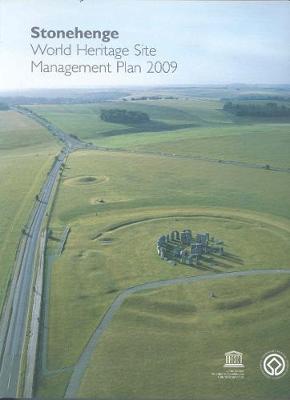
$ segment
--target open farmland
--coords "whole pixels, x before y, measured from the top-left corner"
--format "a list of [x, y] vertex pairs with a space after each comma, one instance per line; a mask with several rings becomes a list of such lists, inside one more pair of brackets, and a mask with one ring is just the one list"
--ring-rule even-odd
[[[218, 101], [189, 101], [165, 100], [163, 101], [133, 102], [110, 102], [91, 104], [69, 105], [46, 105], [30, 106], [31, 109], [53, 122], [64, 130], [78, 135], [84, 139], [93, 141], [119, 135], [124, 135], [148, 132], [163, 132], [180, 130], [186, 128], [219, 124], [224, 124], [231, 123], [233, 119], [233, 115], [228, 115], [222, 111], [222, 104]], [[103, 109], [110, 109], [117, 108], [148, 113], [151, 119], [151, 123], [138, 126], [105, 122], [100, 119], [100, 111]]]
[[[140, 151], [164, 152], [195, 157], [204, 156], [224, 160], [232, 160], [270, 165], [290, 168], [289, 159], [290, 138], [289, 131], [290, 124], [287, 120], [282, 123], [276, 119], [241, 118], [223, 111], [223, 102], [217, 100], [196, 99], [192, 100], [177, 100], [122, 102], [111, 102], [93, 104], [67, 105], [49, 105], [30, 106], [33, 110], [53, 122], [65, 131], [72, 133], [99, 146], [115, 148], [123, 148]], [[108, 108], [119, 108], [147, 112], [152, 122], [138, 126], [105, 122], [100, 119], [100, 110]]]

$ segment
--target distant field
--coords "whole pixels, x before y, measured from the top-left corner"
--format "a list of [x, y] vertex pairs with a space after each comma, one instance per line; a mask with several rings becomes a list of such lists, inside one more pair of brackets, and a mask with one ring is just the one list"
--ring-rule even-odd
[[[201, 99], [187, 100], [181, 99], [177, 100], [142, 101], [128, 102], [109, 102], [93, 104], [45, 106], [31, 106], [32, 109], [57, 125], [67, 132], [72, 133], [99, 146], [134, 149], [140, 151], [161, 151], [174, 153], [182, 155], [210, 157], [225, 160], [233, 160], [267, 164], [290, 168], [289, 158], [290, 144], [290, 123], [286, 121], [279, 123], [278, 119], [238, 118], [222, 110], [223, 102], [216, 100]], [[153, 122], [139, 126], [108, 123], [101, 120], [99, 115], [102, 108], [124, 108], [130, 110], [136, 110], [148, 113]]]
[[146, 112], [156, 124], [156, 129], [154, 129], [154, 124], [150, 124], [141, 126], [140, 132], [154, 131], [159, 132], [164, 132], [181, 129], [193, 126], [213, 125], [217, 123], [226, 124], [232, 122], [234, 117], [231, 115], [222, 111], [222, 104], [218, 101], [208, 101], [162, 100], [164, 101], [126, 102], [122, 101], [118, 102], [107, 102], [92, 104], [68, 105], [49, 105], [29, 106], [33, 110], [51, 121], [67, 132], [73, 133], [84, 139], [96, 141], [95, 140], [122, 134], [133, 134], [138, 130], [138, 126], [105, 122], [100, 119], [100, 110], [108, 108], [116, 108]]
[[[137, 283], [180, 276], [204, 274], [214, 271], [225, 271], [258, 268], [289, 268], [290, 208], [289, 175], [280, 173], [271, 174], [263, 170], [250, 170], [231, 166], [137, 154], [92, 151], [75, 153], [70, 156], [61, 184], [51, 222], [53, 240], [49, 240], [49, 254], [55, 254], [64, 227], [68, 225], [72, 228], [64, 253], [56, 259], [52, 269], [48, 339], [48, 370], [73, 366], [101, 316], [119, 291]], [[190, 228], [194, 231], [206, 230], [223, 239], [229, 252], [236, 256], [234, 259], [216, 260], [199, 268], [179, 265], [175, 267], [159, 259], [156, 253], [155, 239], [175, 227], [179, 229]], [[50, 396], [62, 394], [65, 386], [59, 382], [57, 392], [49, 385], [50, 377], [40, 379], [39, 392]], [[128, 224], [120, 229], [112, 229], [123, 223]], [[89, 385], [87, 391], [94, 390], [94, 385]], [[106, 382], [102, 390], [106, 390]], [[146, 222], [141, 220], [151, 218]]]
[[[259, 368], [261, 356], [271, 349], [278, 349], [289, 355], [290, 347], [287, 334], [290, 328], [289, 316], [290, 284], [289, 278], [277, 277], [243, 277], [179, 286], [136, 294], [127, 299], [101, 340], [85, 374], [78, 397], [91, 398], [97, 396], [101, 398], [152, 399], [171, 399], [228, 400], [234, 398], [242, 400], [284, 400], [289, 399], [290, 384], [288, 375], [275, 382], [264, 377]], [[224, 373], [225, 353], [234, 349], [244, 353], [245, 376], [243, 380], [220, 380], [212, 373]], [[214, 297], [209, 297], [209, 293], [214, 293]], [[284, 309], [284, 313], [276, 312]]]
[[[227, 127], [220, 129], [210, 128], [202, 128], [198, 130], [189, 132], [185, 135], [174, 138], [173, 135], [168, 135], [167, 138], [161, 136], [153, 138], [150, 144], [149, 137], [142, 141], [137, 138], [131, 138], [133, 145], [129, 142], [127, 146], [140, 151], [160, 151], [190, 156], [204, 156], [224, 160], [235, 160], [253, 163], [268, 164], [278, 167], [285, 167], [290, 168], [289, 151], [290, 153], [290, 124], [259, 124], [247, 126], [241, 126]], [[118, 142], [111, 141], [112, 145], [118, 146]], [[125, 140], [122, 146], [126, 145]], [[193, 138], [193, 134], [197, 135]]]
[[21, 230], [27, 220], [33, 205], [35, 196], [38, 192], [52, 163], [53, 159], [60, 147], [56, 143], [45, 130], [32, 121], [17, 113], [12, 111], [2, 111], [0, 114], [0, 165], [1, 185], [0, 208], [1, 227], [0, 230], [0, 257], [1, 261], [0, 270], [1, 275], [0, 286], [0, 308], [1, 308], [10, 272], [14, 261], [17, 245], [21, 236]]

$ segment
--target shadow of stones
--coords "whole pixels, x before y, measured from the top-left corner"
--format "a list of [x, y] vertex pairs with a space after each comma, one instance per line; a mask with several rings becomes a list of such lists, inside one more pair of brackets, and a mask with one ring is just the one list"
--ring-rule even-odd
[[191, 268], [197, 269], [203, 271], [207, 271], [219, 273], [221, 272], [223, 272], [217, 269], [213, 266], [206, 265], [208, 264], [206, 260], [206, 263], [203, 263], [201, 259], [198, 264], [189, 264], [183, 263], [178, 260], [174, 260], [177, 264]]
[[216, 264], [218, 266], [222, 268], [229, 269], [233, 268], [234, 265], [231, 264], [234, 264], [243, 265], [244, 263], [242, 260], [237, 257], [228, 257], [227, 255], [223, 255], [223, 256], [217, 254], [213, 254], [212, 262]]
[[218, 268], [228, 269], [232, 269], [233, 267], [233, 265], [227, 264], [223, 262], [220, 260], [215, 260], [214, 262], [216, 266], [220, 267]]
[[212, 266], [210, 266], [201, 262], [198, 263], [200, 264], [193, 264], [192, 267], [205, 271], [215, 272], [218, 273], [223, 272], [219, 270]]
[[126, 134], [131, 134], [147, 132], [162, 132], [179, 130], [196, 127], [200, 125], [191, 123], [187, 124], [170, 124], [159, 121], [150, 121], [150, 123], [138, 124], [126, 124], [127, 128], [116, 130], [105, 131], [98, 134], [101, 136], [114, 136]]
[[209, 271], [213, 271], [218, 273], [221, 272], [223, 272], [218, 269], [214, 267], [222, 267], [229, 268], [231, 267], [227, 265], [223, 265], [223, 263], [220, 263], [217, 259], [213, 257], [213, 254], [209, 254], [211, 255], [202, 255], [200, 261], [199, 260], [199, 265], [203, 267], [205, 269]]
[[203, 271], [208, 271], [218, 273], [224, 272], [221, 269], [229, 270], [234, 268], [234, 264], [243, 265], [244, 261], [238, 256], [232, 253], [226, 252], [222, 255], [215, 252], [211, 253], [203, 254], [199, 260], [198, 264], [194, 263], [192, 264], [188, 264], [181, 261], [178, 257], [174, 256], [174, 252], [177, 247], [181, 249], [181, 245], [180, 240], [170, 239], [167, 243], [166, 257], [170, 260], [176, 264], [193, 268]]
[[235, 263], [242, 265], [244, 265], [244, 261], [238, 256], [234, 254], [226, 252], [225, 253], [223, 256], [218, 256], [221, 258], [225, 258], [223, 259], [228, 260]]

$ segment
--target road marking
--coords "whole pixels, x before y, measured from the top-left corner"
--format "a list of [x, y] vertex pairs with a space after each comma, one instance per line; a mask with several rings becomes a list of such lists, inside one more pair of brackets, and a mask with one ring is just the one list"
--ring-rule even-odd
[[[28, 233], [22, 244], [21, 252], [17, 254], [17, 264], [19, 261], [19, 270], [15, 279], [14, 276], [12, 284], [9, 290], [9, 310], [10, 317], [8, 321], [4, 318], [5, 328], [1, 327], [1, 331], [7, 332], [8, 337], [2, 340], [3, 335], [1, 333], [1, 339], [0, 348], [1, 352], [6, 352], [12, 347], [12, 354], [9, 353], [9, 363], [12, 356], [13, 360], [12, 363], [6, 365], [4, 370], [3, 360], [1, 360], [0, 371], [0, 386], [5, 387], [10, 396], [14, 397], [17, 389], [14, 384], [15, 378], [17, 381], [19, 372], [20, 357], [18, 357], [19, 347], [23, 341], [25, 328], [23, 321], [25, 321], [25, 313], [19, 317], [19, 304], [22, 308], [26, 309], [28, 303], [22, 304], [20, 298], [26, 298], [26, 294], [31, 284], [31, 278], [33, 271], [31, 259], [35, 254], [37, 244], [38, 234], [48, 205], [39, 203], [33, 210], [33, 213], [27, 224], [28, 228]], [[53, 195], [53, 189], [57, 180], [57, 173], [61, 164], [57, 164], [52, 171], [49, 177], [44, 183], [44, 200], [45, 198], [48, 202]], [[11, 331], [12, 323], [17, 325], [17, 329], [18, 333]], [[9, 379], [7, 379], [9, 372], [10, 374]], [[16, 344], [16, 349], [12, 345]], [[3, 390], [0, 387], [0, 392]], [[2, 318], [1, 323], [2, 326]]]
[[10, 374], [8, 382], [8, 384], [7, 388], [9, 389], [11, 380], [11, 374]]

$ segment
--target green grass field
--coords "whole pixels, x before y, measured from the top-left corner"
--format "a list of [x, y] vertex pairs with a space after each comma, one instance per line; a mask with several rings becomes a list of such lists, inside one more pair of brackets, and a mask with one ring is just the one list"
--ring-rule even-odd
[[13, 111], [0, 111], [0, 164], [1, 186], [0, 209], [1, 224], [0, 233], [0, 257], [1, 261], [0, 268], [1, 277], [0, 284], [0, 308], [4, 297], [6, 287], [14, 261], [17, 247], [21, 234], [21, 230], [26, 222], [33, 205], [35, 196], [39, 191], [56, 154], [60, 148], [45, 130], [25, 117]]
[[[144, 142], [136, 140], [135, 144], [132, 148], [139, 151], [158, 151], [190, 156], [199, 156], [206, 155], [207, 157], [224, 160], [234, 160], [253, 163], [268, 164], [278, 167], [285, 167], [290, 168], [290, 162], [288, 157], [290, 145], [289, 124], [256, 124], [258, 125], [228, 127], [218, 130], [219, 134], [216, 132], [216, 128], [203, 128], [196, 131], [191, 131], [182, 137], [177, 141], [168, 134], [168, 138], [160, 137], [155, 139], [155, 143]], [[193, 140], [192, 136], [193, 134], [197, 135]]]
[[[65, 253], [56, 262], [53, 268], [49, 341], [49, 369], [56, 369], [69, 366], [75, 362], [96, 323], [96, 318], [100, 317], [117, 293], [131, 286], [145, 282], [181, 276], [246, 269], [289, 267], [289, 253], [284, 253], [290, 238], [290, 231], [284, 231], [277, 227], [245, 219], [234, 215], [230, 218], [219, 219], [213, 216], [199, 217], [200, 210], [186, 210], [196, 217], [177, 217], [158, 219], [164, 210], [160, 210], [155, 220], [134, 224], [106, 233], [101, 239], [92, 241], [84, 231], [85, 227], [93, 228], [87, 219], [84, 226], [74, 226]], [[204, 229], [217, 235], [225, 240], [225, 248], [228, 253], [225, 257], [215, 257], [203, 260], [197, 268], [181, 265], [173, 266], [160, 259], [157, 255], [155, 242], [160, 234], [168, 232], [173, 227], [180, 230], [188, 227], [197, 232]], [[83, 325], [80, 333], [76, 328], [79, 324]]]
[[[105, 310], [119, 291], [131, 285], [148, 281], [220, 271], [227, 271], [240, 269], [289, 267], [289, 239], [290, 233], [288, 194], [288, 174], [272, 174], [262, 170], [249, 170], [232, 166], [216, 165], [190, 160], [179, 160], [145, 155], [92, 151], [74, 153], [69, 159], [59, 191], [51, 223], [52, 235], [59, 239], [66, 225], [71, 226], [72, 230], [63, 255], [55, 260], [52, 271], [52, 281], [50, 303], [48, 346], [48, 368], [52, 370], [72, 366], [77, 360], [81, 351]], [[182, 229], [189, 227], [194, 231], [206, 230], [223, 239], [229, 252], [237, 257], [236, 259], [215, 260], [211, 268], [207, 262], [202, 268], [193, 268], [180, 265], [174, 267], [159, 259], [156, 253], [155, 239], [174, 228]], [[59, 243], [53, 240], [48, 244], [52, 254], [56, 249]], [[121, 224], [125, 226], [115, 230]], [[40, 391], [44, 390], [40, 384]]]
[[[64, 130], [101, 146], [116, 148], [124, 148], [142, 151], [168, 152], [182, 155], [195, 156], [205, 156], [225, 160], [233, 160], [267, 164], [290, 168], [288, 153], [290, 148], [289, 122], [279, 123], [278, 119], [271, 120], [247, 118], [238, 118], [222, 110], [223, 102], [216, 100], [196, 99], [194, 100], [171, 100], [139, 102], [111, 102], [87, 105], [72, 105], [30, 106], [33, 110], [53, 122]], [[154, 123], [142, 125], [136, 134], [138, 127], [121, 124], [106, 123], [100, 119], [100, 109], [105, 108], [119, 108], [147, 112]]]
[[30, 106], [33, 110], [58, 125], [64, 130], [75, 134], [84, 139], [99, 143], [100, 138], [109, 142], [111, 137], [122, 135], [130, 135], [138, 132], [138, 126], [105, 122], [100, 119], [100, 109], [121, 108], [131, 111], [140, 111], [148, 113], [151, 119], [151, 123], [141, 125], [139, 135], [146, 133], [151, 131], [155, 133], [162, 132], [178, 131], [186, 128], [207, 126], [211, 126], [232, 124], [236, 119], [233, 115], [226, 113], [222, 110], [223, 103], [216, 101], [202, 101], [198, 100], [192, 101], [178, 100], [165, 100], [161, 101], [137, 102], [111, 102], [91, 104], [70, 105]]
[[[141, 153], [150, 151], [270, 164], [276, 166], [289, 167], [290, 136], [288, 123], [236, 119], [222, 111], [222, 103], [217, 100], [196, 99], [140, 102], [121, 102], [74, 105], [36, 106], [30, 107], [66, 131], [101, 146], [134, 150], [140, 153], [105, 151], [77, 151], [70, 156], [63, 175], [50, 223], [51, 235], [48, 245], [48, 255], [57, 255], [48, 269], [51, 273], [48, 323], [47, 366], [52, 375], [38, 375], [37, 396], [62, 397], [69, 379], [69, 373], [104, 313], [118, 293], [133, 285], [162, 279], [231, 271], [290, 267], [290, 174], [187, 159], [182, 159]], [[94, 355], [79, 392], [79, 397], [130, 398], [183, 398], [210, 399], [209, 393], [216, 392], [216, 399], [227, 399], [227, 393], [235, 389], [236, 382], [222, 383], [210, 374], [223, 368], [224, 352], [235, 349], [245, 353], [246, 379], [237, 383], [238, 398], [274, 400], [286, 399], [290, 384], [284, 379], [273, 385], [263, 377], [258, 368], [259, 356], [277, 346], [287, 354], [287, 320], [279, 309], [287, 310], [289, 295], [289, 280], [278, 276], [270, 278], [246, 278], [194, 284], [135, 295], [126, 301], [106, 332]], [[207, 231], [224, 241], [227, 255], [223, 258], [216, 256], [202, 262], [200, 266], [171, 265], [157, 256], [155, 239], [171, 230], [189, 228], [194, 232]], [[99, 121], [99, 109], [117, 107], [148, 112], [156, 127], [143, 126], [137, 134], [135, 127]], [[66, 226], [70, 226], [71, 230], [63, 255], [57, 256], [59, 240]], [[217, 292], [217, 298], [209, 299], [208, 291]], [[248, 340], [265, 335], [263, 340]], [[201, 367], [203, 356], [206, 361]]]
[[[101, 340], [86, 372], [78, 395], [83, 398], [93, 398], [97, 394], [99, 398], [154, 399], [188, 399], [209, 400], [218, 399], [279, 400], [288, 399], [290, 387], [289, 377], [285, 376], [278, 381], [265, 378], [259, 369], [259, 363], [262, 355], [271, 349], [279, 349], [289, 355], [290, 347], [286, 333], [290, 329], [288, 308], [289, 300], [289, 278], [244, 277], [228, 279], [216, 282], [206, 282], [157, 290], [131, 296], [125, 303]], [[242, 380], [220, 380], [212, 374], [226, 371], [223, 367], [225, 360], [224, 353], [234, 349], [244, 352], [245, 378]], [[277, 311], [282, 309], [286, 311], [282, 318]], [[215, 298], [209, 297], [209, 292], [214, 292]]]

